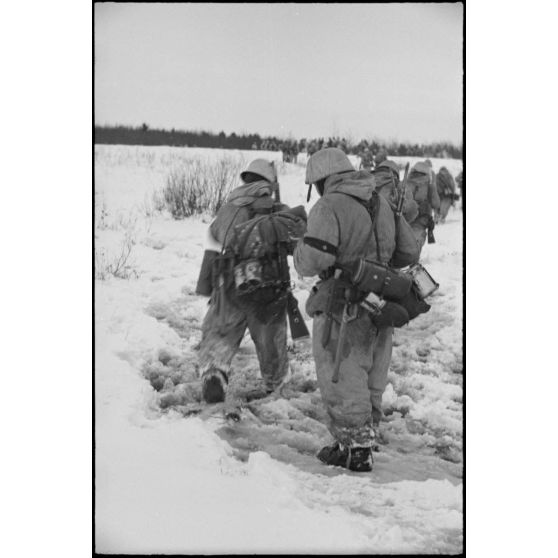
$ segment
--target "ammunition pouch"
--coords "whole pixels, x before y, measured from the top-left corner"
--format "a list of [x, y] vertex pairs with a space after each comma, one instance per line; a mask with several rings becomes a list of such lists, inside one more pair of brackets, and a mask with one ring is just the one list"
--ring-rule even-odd
[[372, 260], [360, 259], [352, 267], [350, 274], [352, 284], [365, 293], [372, 292], [388, 300], [397, 301], [403, 298], [409, 293], [412, 283], [412, 278], [406, 274], [395, 270]]

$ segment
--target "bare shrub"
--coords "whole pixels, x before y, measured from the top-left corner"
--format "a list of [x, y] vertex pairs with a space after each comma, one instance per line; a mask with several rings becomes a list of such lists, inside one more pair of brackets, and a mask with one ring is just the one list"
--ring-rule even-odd
[[184, 165], [171, 171], [167, 177], [166, 185], [162, 194], [166, 207], [175, 219], [181, 219], [197, 214], [208, 213], [215, 214], [223, 204], [232, 189], [238, 184], [240, 172], [244, 165], [244, 160], [226, 157], [215, 162], [203, 161], [198, 159], [189, 161]]
[[[116, 216], [110, 217], [106, 209], [106, 205], [103, 200], [99, 219], [96, 224], [96, 229], [100, 234], [95, 234], [95, 279], [105, 280], [111, 277], [126, 279], [139, 276], [132, 258], [132, 252], [136, 243], [138, 217], [133, 213], [124, 214], [120, 212]], [[111, 242], [107, 245], [107, 239], [113, 238], [120, 238], [120, 242]], [[144, 221], [150, 226], [150, 219]]]
[[132, 277], [137, 278], [139, 275], [131, 258], [132, 251], [135, 244], [135, 238], [132, 230], [127, 230], [117, 252], [112, 254], [108, 253], [106, 248], [102, 247], [95, 251], [95, 275], [96, 279], [105, 280], [112, 276], [123, 279], [128, 279]]

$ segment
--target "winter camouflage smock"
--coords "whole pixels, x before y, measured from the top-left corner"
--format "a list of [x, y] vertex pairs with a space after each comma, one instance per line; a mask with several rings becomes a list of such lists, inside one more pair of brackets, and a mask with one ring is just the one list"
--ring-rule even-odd
[[[362, 203], [370, 200], [375, 189], [374, 177], [368, 171], [356, 171], [329, 176], [325, 181], [324, 194], [311, 210], [308, 217], [307, 230], [303, 239], [299, 240], [294, 252], [294, 264], [298, 273], [304, 276], [318, 275], [333, 266], [346, 267], [363, 256], [385, 264], [389, 263], [397, 249], [396, 240], [396, 225], [394, 212], [383, 196], [378, 196], [379, 206], [375, 227], [373, 225], [369, 213]], [[306, 307], [308, 314], [312, 316], [318, 311], [325, 312], [333, 278], [318, 282], [309, 298]], [[408, 242], [412, 245], [405, 247], [415, 253], [418, 260], [418, 248], [413, 236]], [[324, 241], [321, 246], [316, 240]]]

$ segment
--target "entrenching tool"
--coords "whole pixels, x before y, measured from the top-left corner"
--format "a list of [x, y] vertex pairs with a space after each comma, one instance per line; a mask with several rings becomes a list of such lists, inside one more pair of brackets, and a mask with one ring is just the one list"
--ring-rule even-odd
[[322, 347], [326, 347], [329, 342], [330, 338], [332, 323], [333, 319], [332, 310], [334, 302], [337, 286], [339, 282], [339, 279], [342, 273], [341, 269], [337, 268], [334, 273], [334, 279], [331, 292], [328, 301], [326, 313], [326, 321], [322, 335], [321, 344], [322, 342]]
[[347, 332], [347, 324], [357, 318], [359, 309], [357, 304], [351, 303], [349, 300], [351, 290], [349, 288], [345, 290], [345, 303], [339, 332], [338, 343], [337, 345], [332, 380], [333, 384], [339, 382], [339, 373], [345, 339]]

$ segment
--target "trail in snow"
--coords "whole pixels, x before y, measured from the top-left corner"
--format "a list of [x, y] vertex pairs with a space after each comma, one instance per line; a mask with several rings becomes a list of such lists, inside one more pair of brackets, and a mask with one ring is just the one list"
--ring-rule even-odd
[[[440, 350], [440, 336], [453, 319], [447, 313], [444, 290], [432, 299], [433, 310], [395, 333], [395, 344], [385, 408], [386, 419], [381, 428], [390, 442], [374, 455], [376, 464], [371, 477], [375, 482], [391, 482], [397, 480], [447, 479], [454, 483], [461, 482], [461, 440], [447, 423], [430, 410], [410, 414], [411, 408], [435, 404], [437, 390], [428, 389], [433, 384], [440, 389], [441, 382], [454, 404], [456, 428], [460, 433], [461, 395], [461, 363], [458, 351], [453, 360]], [[219, 406], [210, 422], [216, 433], [233, 447], [237, 458], [247, 460], [250, 453], [262, 450], [277, 460], [295, 465], [304, 471], [332, 476], [342, 471], [321, 465], [315, 456], [318, 450], [331, 441], [326, 425], [326, 416], [317, 388], [310, 341], [301, 341], [290, 345], [289, 355], [292, 378], [279, 398], [252, 401], [245, 406], [241, 423], [234, 424], [219, 419]], [[186, 294], [169, 304], [148, 306], [147, 313], [159, 320], [165, 322], [186, 340], [185, 353], [173, 355], [163, 348], [156, 360], [145, 363], [144, 374], [159, 394], [159, 405], [162, 412], [186, 413], [192, 403], [200, 403], [201, 391], [195, 365], [196, 359], [195, 349], [201, 337], [201, 315], [191, 313], [199, 298], [192, 294]], [[247, 335], [233, 362], [229, 391], [242, 401], [247, 393], [261, 388], [258, 362], [254, 346]], [[211, 414], [212, 406], [206, 406], [206, 414]]]

